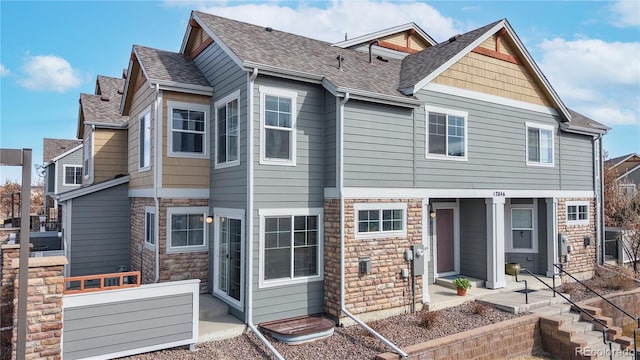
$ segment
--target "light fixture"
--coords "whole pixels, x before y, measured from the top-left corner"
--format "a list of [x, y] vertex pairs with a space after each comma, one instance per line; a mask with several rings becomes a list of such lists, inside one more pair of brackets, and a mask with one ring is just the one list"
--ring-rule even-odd
[[434, 219], [436, 217], [436, 213], [432, 208], [429, 213], [429, 217], [432, 219]]
[[215, 221], [214, 220], [213, 216], [207, 216], [206, 218], [206, 222], [207, 224], [211, 224]]

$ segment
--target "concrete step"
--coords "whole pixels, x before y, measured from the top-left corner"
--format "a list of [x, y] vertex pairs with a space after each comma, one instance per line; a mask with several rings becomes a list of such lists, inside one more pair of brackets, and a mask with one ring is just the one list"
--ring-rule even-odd
[[205, 342], [222, 340], [231, 338], [242, 335], [246, 331], [246, 326], [243, 322], [232, 315], [226, 314], [227, 315], [218, 316], [209, 320], [200, 320], [199, 325], [198, 343]]
[[469, 280], [471, 284], [471, 289], [476, 288], [483, 288], [485, 285], [485, 281], [480, 279], [470, 277], [462, 275], [454, 275], [452, 276], [442, 277], [436, 278], [436, 284], [453, 289], [456, 289], [455, 285], [453, 285], [453, 280], [460, 277], [463, 277]]
[[204, 320], [211, 319], [228, 314], [228, 307], [225, 303], [209, 294], [201, 294], [199, 298], [199, 319]]
[[562, 314], [567, 313], [571, 310], [571, 306], [566, 303], [559, 303], [557, 304], [553, 304], [546, 306], [538, 308], [530, 309], [532, 313], [549, 316], [558, 315]]
[[[514, 292], [506, 292], [480, 296], [476, 298], [476, 302], [481, 302], [490, 304], [501, 310], [517, 314], [520, 313], [531, 312], [537, 309], [541, 309], [549, 307], [551, 305], [561, 304], [566, 303], [564, 299], [558, 296], [554, 297], [552, 291], [546, 290], [535, 290], [534, 292], [530, 292], [526, 298], [524, 293]], [[525, 302], [528, 298], [528, 303]]]

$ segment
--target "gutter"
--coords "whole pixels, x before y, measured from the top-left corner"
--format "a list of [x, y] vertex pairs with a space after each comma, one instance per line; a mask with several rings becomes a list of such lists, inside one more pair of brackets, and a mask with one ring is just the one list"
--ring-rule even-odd
[[344, 203], [344, 107], [350, 98], [350, 93], [346, 92], [342, 100], [337, 104], [338, 108], [337, 121], [339, 121], [339, 179], [340, 207], [340, 308], [343, 313], [378, 339], [398, 353], [404, 358], [408, 358], [408, 354], [402, 350], [397, 346], [374, 330], [362, 321], [358, 319], [346, 309], [345, 302], [345, 221], [344, 216], [345, 212]]
[[246, 284], [247, 288], [246, 310], [246, 322], [248, 327], [273, 354], [279, 360], [284, 360], [284, 358], [264, 336], [253, 322], [252, 316], [253, 272], [253, 219], [254, 215], [253, 200], [254, 196], [253, 187], [253, 168], [254, 164], [253, 155], [254, 150], [253, 145], [254, 135], [253, 137], [254, 115], [254, 82], [258, 75], [258, 68], [253, 68], [252, 72], [248, 80], [247, 109], [247, 160], [248, 164], [247, 169], [247, 215], [246, 215], [248, 231], [248, 249], [247, 253], [248, 265], [248, 272]]
[[[162, 100], [159, 94], [159, 84], [155, 83], [155, 93], [156, 97], [154, 103], [154, 117], [156, 134], [154, 144], [154, 197], [155, 213], [154, 217], [155, 265], [155, 276], [154, 283], [159, 283], [160, 274], [159, 270], [160, 264], [159, 256], [160, 254], [159, 250], [160, 246], [159, 239], [159, 228], [160, 209], [158, 195], [159, 174], [159, 157], [161, 153], [158, 145], [161, 138], [162, 124], [162, 119], [158, 119], [158, 102]], [[144, 242], [141, 248], [141, 252], [144, 251]]]

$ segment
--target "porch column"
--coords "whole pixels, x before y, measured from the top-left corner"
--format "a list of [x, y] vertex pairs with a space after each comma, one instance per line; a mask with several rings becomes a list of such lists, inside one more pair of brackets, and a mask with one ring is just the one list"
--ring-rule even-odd
[[504, 197], [486, 198], [487, 241], [487, 274], [486, 287], [491, 289], [502, 288], [506, 286], [505, 269], [505, 216], [504, 211], [505, 201]]
[[547, 266], [546, 277], [552, 277], [556, 275], [558, 271], [553, 265], [553, 264], [558, 262], [557, 224], [557, 223], [557, 198], [546, 198], [547, 230]]
[[423, 258], [424, 264], [424, 274], [417, 274], [422, 276], [422, 284], [423, 288], [422, 293], [422, 303], [430, 303], [429, 284], [429, 266], [428, 266], [430, 258], [431, 250], [431, 245], [432, 239], [430, 235], [431, 219], [429, 215], [429, 198], [423, 198], [422, 203], [422, 241], [424, 248], [425, 253]]

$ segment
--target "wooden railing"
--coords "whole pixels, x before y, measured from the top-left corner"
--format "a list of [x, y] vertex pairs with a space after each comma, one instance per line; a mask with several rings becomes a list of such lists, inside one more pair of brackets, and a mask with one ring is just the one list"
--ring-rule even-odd
[[125, 288], [140, 287], [140, 271], [132, 271], [130, 272], [122, 272], [72, 277], [65, 277], [64, 282], [65, 280], [63, 294], [70, 294], [92, 292], [119, 289]]

